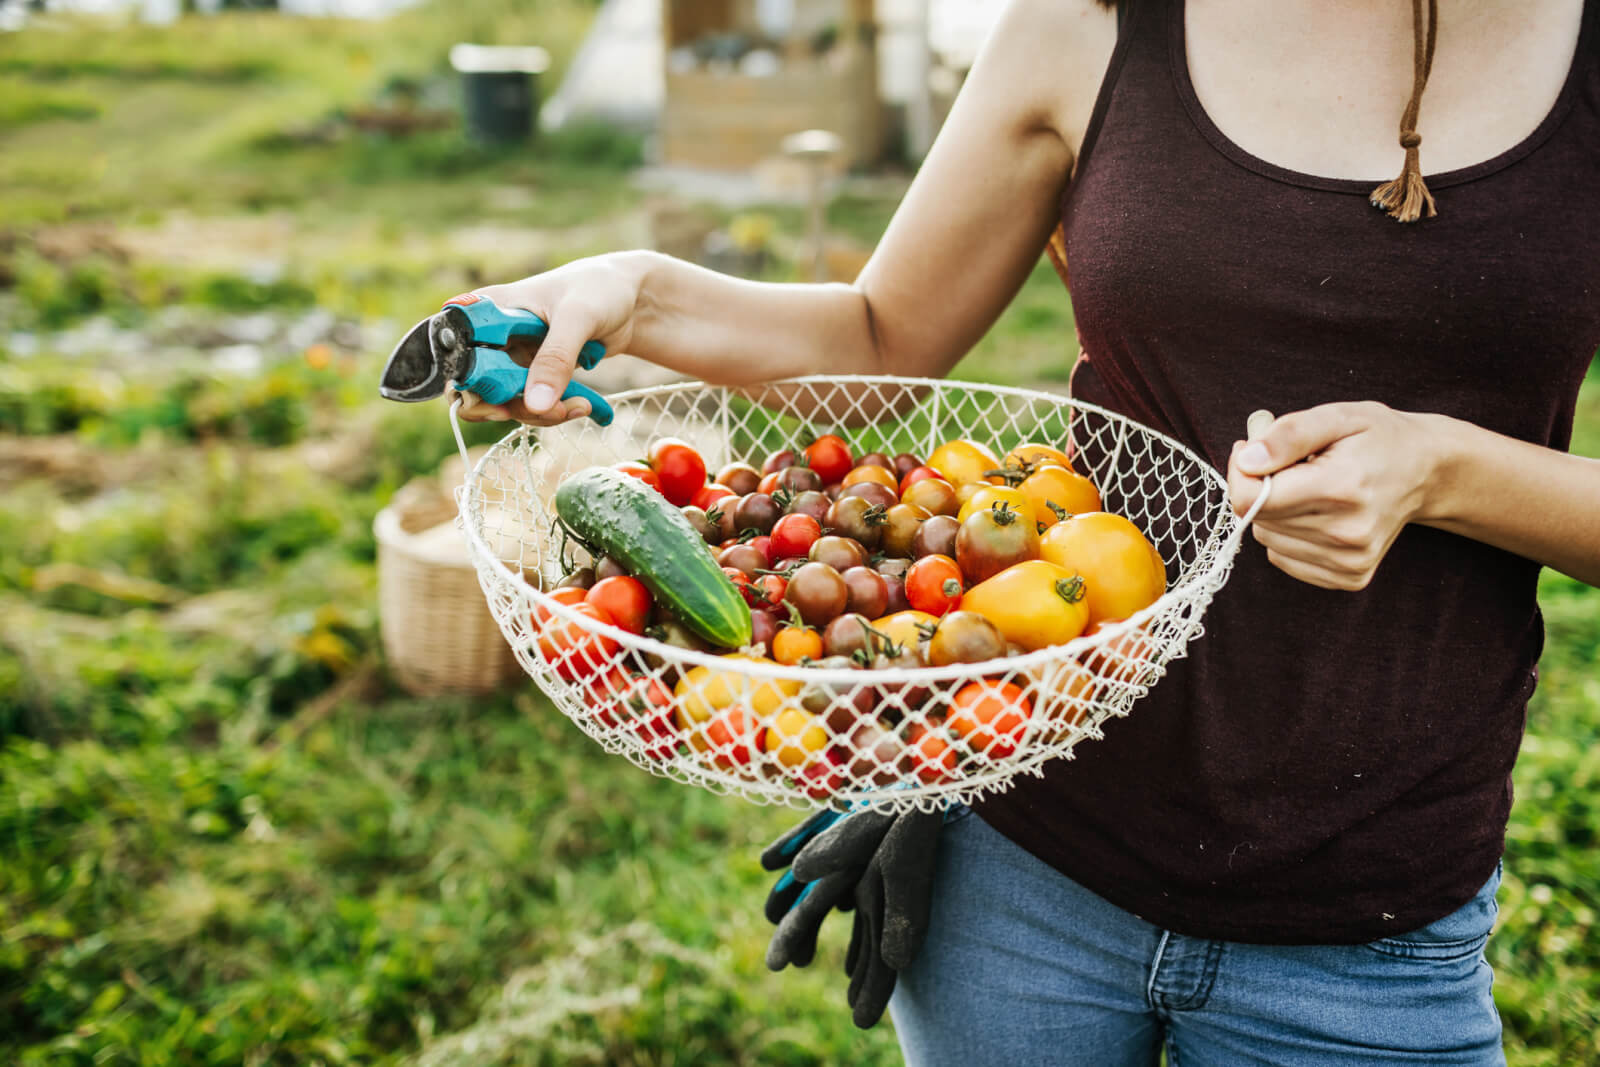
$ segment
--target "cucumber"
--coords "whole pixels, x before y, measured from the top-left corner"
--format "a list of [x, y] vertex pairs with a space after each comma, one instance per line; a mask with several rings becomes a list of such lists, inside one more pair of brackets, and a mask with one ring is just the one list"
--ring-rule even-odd
[[641, 480], [607, 467], [592, 467], [569, 478], [558, 487], [555, 497], [556, 513], [569, 531], [592, 548], [617, 560], [694, 633], [719, 647], [736, 649], [749, 644], [753, 636], [750, 608], [712, 556], [710, 548], [678, 508]]

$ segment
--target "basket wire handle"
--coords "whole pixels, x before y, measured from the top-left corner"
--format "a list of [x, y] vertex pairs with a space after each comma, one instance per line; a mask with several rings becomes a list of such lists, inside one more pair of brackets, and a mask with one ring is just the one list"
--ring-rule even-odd
[[[458, 412], [463, 403], [463, 397], [459, 391], [455, 391], [454, 398], [451, 403], [448, 412], [451, 424], [461, 457], [465, 466], [464, 475], [471, 474], [471, 463], [458, 417]], [[456, 382], [452, 381], [447, 386], [453, 390], [456, 386]]]
[[[1247, 418], [1247, 441], [1254, 441], [1263, 436], [1275, 420], [1273, 413], [1265, 409], [1257, 409]], [[1253, 520], [1267, 501], [1272, 487], [1272, 475], [1264, 475], [1262, 491], [1252, 505], [1240, 519], [1238, 534], [1241, 538], [1245, 529]]]

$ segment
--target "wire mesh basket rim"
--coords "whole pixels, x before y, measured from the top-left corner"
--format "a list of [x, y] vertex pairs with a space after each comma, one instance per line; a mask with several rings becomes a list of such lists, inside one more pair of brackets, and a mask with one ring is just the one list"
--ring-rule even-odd
[[[1190, 573], [1145, 608], [1094, 633], [1027, 653], [979, 662], [912, 668], [823, 668], [735, 658], [740, 649], [725, 654], [681, 648], [598, 621], [561, 602], [513, 572], [486, 544], [472, 520], [472, 505], [481, 474], [515, 438], [538, 438], [539, 427], [520, 425], [493, 444], [467, 471], [457, 493], [460, 524], [466, 537], [473, 564], [481, 571], [490, 570], [531, 605], [624, 647], [653, 655], [669, 663], [702, 667], [768, 680], [830, 684], [861, 683], [865, 674], [875, 683], [914, 682], [920, 684], [980, 679], [992, 675], [998, 663], [1009, 669], [1026, 670], [1068, 663], [1079, 666], [1085, 654], [1142, 628], [1144, 623], [1191, 599], [1219, 572], [1230, 569], [1237, 545], [1228, 545], [1203, 568]], [[1226, 496], [1226, 481], [1212, 465], [1180, 441], [1122, 414], [1066, 395], [1027, 388], [950, 379], [883, 375], [807, 375], [742, 386], [723, 386], [692, 380], [647, 386], [611, 394], [611, 403], [618, 408], [641, 398], [678, 392], [707, 391], [758, 397], [762, 391], [789, 386], [858, 384], [940, 388], [958, 391], [977, 391], [1051, 403], [1099, 415], [1158, 440], [1192, 462]], [[1207, 542], [1240, 540], [1246, 522], [1226, 507], [1223, 522], [1217, 524]]]

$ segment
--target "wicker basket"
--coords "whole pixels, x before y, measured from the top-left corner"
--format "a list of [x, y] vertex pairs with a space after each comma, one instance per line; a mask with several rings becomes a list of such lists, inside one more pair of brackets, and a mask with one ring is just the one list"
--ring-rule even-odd
[[461, 541], [459, 561], [429, 547], [419, 535], [448, 522], [454, 527], [455, 503], [441, 492], [442, 507], [418, 493], [383, 510], [375, 518], [380, 618], [383, 647], [393, 675], [407, 691], [417, 696], [453, 693], [482, 693], [495, 690], [521, 674], [514, 655], [487, 604], [475, 570]]

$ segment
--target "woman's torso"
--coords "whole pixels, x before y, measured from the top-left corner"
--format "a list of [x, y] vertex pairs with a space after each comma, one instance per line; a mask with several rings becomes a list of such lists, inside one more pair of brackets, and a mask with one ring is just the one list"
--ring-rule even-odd
[[[1083, 358], [1073, 392], [1176, 435], [1222, 468], [1250, 410], [1293, 411], [1336, 400], [1377, 400], [1397, 408], [1440, 412], [1541, 444], [1565, 447], [1577, 388], [1600, 334], [1600, 62], [1594, 9], [1584, 13], [1582, 41], [1571, 4], [1549, 5], [1530, 33], [1509, 4], [1442, 5], [1438, 53], [1422, 108], [1422, 160], [1440, 217], [1402, 226], [1365, 204], [1372, 185], [1399, 172], [1398, 116], [1410, 87], [1410, 5], [1198, 4], [1186, 15], [1179, 0], [1135, 0], [1128, 14], [1062, 210]], [[1364, 592], [1316, 590], [1275, 570], [1249, 541], [1188, 656], [1102, 740], [1080, 746], [1077, 759], [982, 806], [989, 821], [1070, 876], [1129, 909], [1180, 932], [1238, 940], [1359, 942], [1416, 927], [1457, 907], [1489, 875], [1501, 851], [1514, 758], [1543, 633], [1534, 600], [1537, 565], [1454, 535], [1408, 526]], [[1389, 147], [1372, 143], [1386, 104]]]

